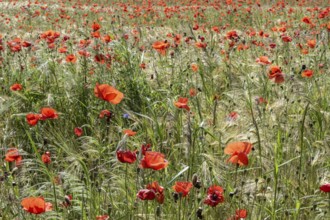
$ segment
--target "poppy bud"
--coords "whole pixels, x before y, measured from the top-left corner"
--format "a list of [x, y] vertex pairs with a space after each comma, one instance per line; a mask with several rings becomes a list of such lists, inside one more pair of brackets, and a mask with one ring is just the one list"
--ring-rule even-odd
[[203, 219], [202, 213], [203, 209], [200, 207], [199, 207], [196, 213], [197, 218], [199, 219]]
[[106, 212], [111, 213], [112, 209], [112, 205], [110, 203], [108, 206], [108, 211]]
[[65, 202], [67, 206], [70, 206], [71, 204], [72, 196], [70, 195], [66, 195], [65, 198]]
[[161, 215], [161, 207], [159, 206], [157, 206], [156, 212], [156, 216], [160, 217]]
[[179, 198], [179, 194], [175, 192], [174, 191], [173, 196], [174, 202], [176, 203]]
[[198, 179], [197, 174], [193, 174], [192, 181], [193, 185], [195, 185], [197, 183]]
[[194, 187], [197, 187], [195, 188], [200, 189], [202, 185], [200, 180], [198, 180], [198, 178], [196, 174], [194, 174], [192, 178], [192, 182]]

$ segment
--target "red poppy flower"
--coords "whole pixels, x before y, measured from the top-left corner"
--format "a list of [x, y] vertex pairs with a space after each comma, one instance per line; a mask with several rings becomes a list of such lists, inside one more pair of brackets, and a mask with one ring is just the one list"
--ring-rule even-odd
[[66, 53], [67, 52], [67, 48], [66, 47], [62, 47], [58, 49], [58, 52], [61, 53]]
[[189, 90], [189, 94], [192, 98], [193, 97], [197, 95], [197, 93], [196, 89], [192, 88], [190, 88]]
[[69, 207], [70, 205], [71, 207], [72, 201], [72, 197], [73, 199], [72, 195], [65, 195], [64, 200], [61, 205], [62, 206], [65, 208]]
[[146, 69], [146, 64], [144, 63], [142, 63], [138, 66], [142, 69]]
[[111, 63], [111, 59], [112, 59], [110, 55], [98, 54], [97, 53], [94, 57], [95, 62], [102, 64], [107, 63]]
[[227, 162], [230, 162], [234, 164], [244, 165], [248, 165], [248, 159], [247, 155], [248, 155], [252, 148], [252, 144], [248, 142], [234, 142], [227, 145], [224, 151], [225, 154], [231, 155]]
[[191, 63], [191, 68], [193, 72], [197, 72], [199, 68], [197, 64], [193, 63], [192, 65]]
[[268, 102], [262, 97], [258, 97], [254, 100], [257, 102], [255, 103], [259, 105], [262, 104], [267, 104]]
[[305, 17], [302, 19], [302, 23], [303, 22], [307, 24], [312, 24], [312, 22], [310, 18], [309, 17]]
[[206, 48], [207, 47], [207, 43], [204, 43], [199, 41], [195, 43], [195, 46], [198, 48]]
[[104, 215], [100, 216], [96, 216], [96, 220], [109, 220], [109, 216], [107, 215]]
[[41, 117], [41, 115], [39, 114], [30, 113], [26, 115], [26, 119], [29, 125], [31, 126], [35, 126], [38, 122]]
[[186, 98], [180, 97], [177, 102], [174, 103], [174, 105], [178, 108], [182, 108], [188, 110], [186, 111], [190, 111], [190, 109], [188, 105], [187, 106], [188, 100], [188, 98]]
[[92, 28], [94, 32], [100, 29], [101, 27], [101, 25], [97, 23], [94, 22], [92, 26]]
[[164, 197], [165, 199], [164, 193], [164, 189], [163, 187], [159, 185], [157, 181], [153, 182], [152, 183], [147, 185], [146, 188], [150, 190], [153, 190], [155, 193], [157, 201], [159, 204], [163, 204], [164, 202]]
[[307, 40], [307, 43], [308, 47], [313, 48], [315, 48], [316, 44], [316, 40], [314, 39], [310, 40]]
[[281, 73], [282, 72], [280, 67], [278, 66], [271, 66], [269, 69], [269, 75], [271, 76], [277, 73]]
[[236, 112], [234, 111], [230, 113], [229, 113], [228, 117], [227, 115], [228, 121], [235, 121], [239, 116], [240, 115]]
[[152, 47], [158, 52], [162, 55], [165, 55], [167, 50], [170, 46], [170, 45], [166, 40], [164, 41], [157, 41], [152, 44]]
[[52, 108], [44, 107], [46, 108], [42, 108], [41, 111], [41, 118], [40, 118], [41, 120], [52, 119], [57, 119], [58, 117], [58, 115], [56, 111]]
[[199, 28], [199, 26], [196, 22], [193, 27], [193, 30], [198, 30]]
[[183, 197], [187, 196], [189, 193], [189, 192], [193, 186], [194, 185], [190, 182], [176, 182], [174, 186], [173, 187], [174, 191], [178, 193]]
[[321, 184], [320, 189], [322, 191], [328, 193], [330, 192], [330, 183], [327, 183], [322, 185]]
[[156, 198], [156, 195], [154, 191], [152, 190], [146, 189], [142, 189], [141, 191], [140, 189], [137, 195], [138, 198], [142, 200], [152, 200]]
[[116, 151], [117, 158], [118, 160], [123, 163], [127, 163], [131, 164], [135, 162], [137, 158], [136, 153], [137, 152], [133, 152], [128, 150], [126, 151], [120, 149]]
[[17, 84], [13, 84], [10, 88], [10, 90], [15, 91], [19, 91], [23, 89], [23, 86], [21, 84], [15, 83]]
[[211, 28], [213, 29], [212, 30], [217, 33], [220, 33], [220, 31], [219, 27], [215, 26]]
[[41, 158], [43, 163], [46, 164], [50, 164], [51, 162], [50, 152], [45, 152], [42, 156]]
[[284, 42], [291, 42], [292, 40], [292, 38], [291, 37], [287, 35], [284, 35], [281, 37]]
[[276, 44], [274, 43], [270, 43], [269, 46], [270, 48], [274, 49], [276, 46]]
[[75, 63], [77, 61], [77, 57], [75, 55], [71, 54], [70, 54], [66, 56], [66, 62], [71, 63]]
[[127, 135], [128, 136], [132, 136], [136, 135], [137, 132], [135, 132], [129, 129], [125, 129], [124, 131], [123, 129], [123, 133]]
[[43, 39], [55, 39], [59, 37], [60, 37], [60, 33], [58, 32], [56, 32], [52, 30], [47, 30], [49, 31], [44, 31], [46, 32], [42, 33], [40, 37]]
[[224, 202], [223, 191], [222, 187], [214, 185], [214, 186], [209, 187], [207, 194], [208, 194], [206, 199], [204, 200], [204, 204], [206, 204], [213, 207], [217, 206], [219, 203], [223, 203]]
[[22, 158], [22, 157], [19, 152], [18, 149], [14, 148], [10, 149], [8, 149], [6, 154], [5, 156], [5, 160], [8, 162], [13, 162], [15, 161], [16, 166], [19, 166], [21, 162]]
[[24, 41], [20, 44], [24, 47], [26, 47], [26, 48], [31, 46], [32, 44], [31, 43], [27, 41]]
[[112, 42], [111, 41], [111, 37], [108, 35], [106, 35], [102, 37], [102, 40], [106, 43]]
[[307, 78], [311, 78], [313, 75], [313, 71], [311, 70], [305, 70], [303, 71], [302, 71], [301, 75], [303, 76], [301, 77]]
[[145, 155], [146, 152], [151, 150], [151, 144], [143, 144], [141, 148], [142, 155]]
[[92, 32], [91, 35], [93, 38], [100, 38], [101, 36], [100, 32], [98, 31], [94, 31], [96, 32]]
[[228, 219], [226, 220], [238, 220], [245, 219], [247, 216], [247, 210], [243, 209], [240, 209], [236, 210], [236, 211], [235, 215], [231, 217]]
[[108, 110], [102, 110], [99, 115], [99, 118], [104, 118], [105, 117], [110, 118], [111, 116], [111, 112]]
[[74, 132], [77, 137], [80, 137], [83, 133], [83, 129], [80, 127], [76, 127], [75, 129], [74, 127]]
[[271, 64], [271, 62], [267, 56], [260, 56], [260, 57], [256, 59], [256, 62], [259, 64], [266, 65]]
[[240, 210], [236, 210], [236, 217], [238, 220], [242, 218], [243, 218], [243, 219], [247, 217], [247, 210], [243, 209], [238, 209]]
[[45, 201], [43, 197], [28, 197], [23, 199], [22, 198], [21, 204], [24, 210], [30, 213], [35, 214], [40, 214], [52, 210], [52, 204]]
[[78, 51], [79, 55], [86, 57], [89, 57], [90, 55], [90, 53], [88, 51], [84, 50], [80, 50]]
[[147, 168], [155, 170], [160, 170], [166, 168], [168, 165], [168, 161], [163, 158], [165, 158], [164, 154], [158, 153], [160, 152], [155, 152], [147, 151], [141, 161], [140, 166], [142, 168]]
[[284, 82], [284, 75], [281, 70], [280, 67], [276, 66], [271, 66], [269, 70], [269, 71], [268, 75], [269, 79], [275, 79], [275, 83], [279, 84], [280, 83]]
[[100, 85], [97, 83], [94, 89], [94, 92], [95, 96], [101, 99], [109, 102], [113, 104], [117, 104], [120, 103], [124, 96], [124, 94], [112, 87], [107, 84], [102, 84]]
[[226, 38], [231, 40], [235, 40], [238, 39], [239, 36], [238, 35], [236, 31], [234, 30], [232, 31], [230, 31], [226, 33]]

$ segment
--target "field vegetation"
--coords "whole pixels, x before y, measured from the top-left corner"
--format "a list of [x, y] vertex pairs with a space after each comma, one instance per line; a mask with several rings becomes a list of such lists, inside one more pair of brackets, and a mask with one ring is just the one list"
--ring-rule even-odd
[[36, 1], [0, 1], [0, 220], [58, 219], [71, 220], [141, 219], [216, 220], [279, 220], [283, 219], [304, 220], [330, 220], [330, 70], [330, 12], [329, 1], [315, 0], [284, 1], [280, 0], [248, 0], [108, 1], [58, 0]]

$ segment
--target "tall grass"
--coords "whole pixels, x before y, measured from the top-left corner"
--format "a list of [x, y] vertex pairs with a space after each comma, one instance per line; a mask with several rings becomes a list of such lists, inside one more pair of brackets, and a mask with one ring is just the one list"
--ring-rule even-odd
[[[329, 196], [319, 190], [319, 186], [330, 181], [329, 144], [330, 97], [327, 92], [330, 87], [329, 70], [329, 13], [320, 18], [321, 12], [328, 13], [326, 1], [290, 1], [284, 5], [279, 1], [260, 1], [260, 5], [243, 1], [228, 5], [223, 1], [112, 1], [90, 1], [4, 2], [0, 3], [2, 29], [0, 33], [0, 143], [1, 147], [0, 186], [0, 219], [94, 219], [98, 216], [107, 215], [112, 219], [234, 219], [236, 210], [247, 209], [247, 219], [327, 219], [330, 214]], [[236, 140], [253, 143], [252, 152], [248, 154], [249, 166], [240, 166], [226, 162], [230, 156], [224, 154], [225, 147]], [[141, 145], [151, 144], [151, 150], [163, 153], [169, 164], [166, 169], [156, 171], [140, 167], [142, 156]], [[41, 196], [53, 204], [53, 210], [35, 216], [23, 210], [20, 203], [23, 198]], [[98, 98], [93, 94], [96, 83], [112, 85], [124, 94], [124, 98], [117, 106]], [[162, 205], [154, 201], [143, 201], [137, 198], [138, 191], [155, 181], [164, 187], [165, 200]], [[41, 120], [33, 127], [26, 122], [27, 113], [39, 113], [42, 107], [51, 107], [58, 112], [58, 119]], [[219, 184], [224, 190], [225, 202], [213, 207], [205, 205], [208, 187]], [[118, 149], [137, 150], [137, 161], [132, 164], [121, 163], [115, 155]], [[177, 181], [187, 181], [196, 184], [187, 197], [182, 197], [171, 188]], [[23, 159], [20, 165], [6, 161], [5, 156], [9, 148], [17, 148]], [[279, 65], [285, 81], [279, 84], [269, 77], [269, 67]], [[155, 42], [164, 40], [171, 44], [163, 56], [151, 46]], [[57, 31], [60, 35], [52, 44], [40, 36], [47, 30]], [[15, 53], [9, 43], [19, 37], [21, 46], [26, 41], [32, 44]], [[187, 97], [190, 111], [174, 106], [180, 97]], [[91, 36], [93, 23], [100, 23], [100, 38]], [[268, 56], [272, 65], [261, 65], [255, 61], [261, 56]], [[51, 163], [46, 165], [40, 156], [50, 151]], [[311, 78], [301, 77], [305, 69], [314, 70]], [[65, 60], [70, 53], [77, 57], [77, 62], [71, 63]], [[124, 128], [138, 132], [135, 136], [124, 135]], [[15, 92], [10, 87], [17, 82], [24, 88]], [[239, 36], [231, 40], [227, 33], [234, 29]], [[110, 110], [111, 116], [100, 117], [101, 110]], [[73, 132], [76, 127], [82, 128], [83, 134], [79, 137]], [[207, 42], [205, 49], [196, 47], [195, 42]], [[307, 40], [317, 40], [314, 48], [307, 46]], [[285, 34], [292, 38], [292, 42], [284, 42], [281, 37]], [[86, 47], [81, 46], [80, 40], [92, 40]], [[303, 23], [303, 17], [311, 18], [312, 24]], [[95, 57], [103, 55], [104, 62], [97, 62]], [[182, 38], [178, 44], [173, 37], [178, 34]], [[112, 38], [108, 43], [103, 40], [105, 34]], [[86, 57], [78, 54], [82, 50], [89, 53]], [[68, 48], [65, 54], [58, 51], [63, 47]], [[192, 70], [191, 64], [197, 64], [198, 70]], [[274, 29], [286, 28], [285, 33]], [[68, 204], [68, 195], [73, 198]], [[230, 116], [234, 112], [238, 117]]]

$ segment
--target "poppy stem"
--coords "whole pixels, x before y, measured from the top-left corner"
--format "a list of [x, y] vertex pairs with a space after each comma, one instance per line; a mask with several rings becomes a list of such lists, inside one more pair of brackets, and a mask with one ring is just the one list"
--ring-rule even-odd
[[301, 123], [300, 134], [300, 153], [299, 170], [299, 177], [298, 182], [300, 187], [301, 185], [300, 186], [301, 181], [302, 169], [302, 165], [304, 153], [304, 129], [305, 131], [304, 126], [306, 117], [308, 109], [310, 103], [308, 103], [305, 108], [303, 118]]
[[330, 193], [328, 193], [328, 213], [330, 213]]
[[217, 110], [218, 100], [215, 96], [214, 102], [213, 113], [213, 121], [212, 126], [213, 124], [213, 128], [214, 130], [217, 126], [216, 127], [216, 122], [217, 116], [216, 118], [217, 114], [216, 116]]
[[181, 204], [182, 206], [181, 202], [182, 204], [182, 199], [180, 195], [179, 202], [179, 206], [178, 215], [178, 219], [181, 219]]
[[235, 179], [234, 184], [235, 182], [234, 187], [235, 189], [237, 185], [237, 177], [238, 171], [237, 173], [239, 165], [237, 162], [235, 170]]
[[149, 204], [148, 199], [145, 204], [146, 204], [145, 210], [146, 210], [145, 214], [146, 216], [146, 220], [150, 219], [149, 218], [148, 214], [149, 216], [148, 211], [148, 202]]
[[126, 197], [126, 201], [127, 205], [125, 206], [126, 208], [126, 212], [127, 214], [129, 210], [128, 209], [128, 189], [127, 182], [128, 170], [128, 166], [126, 162], [125, 167], [126, 165], [125, 170], [125, 187]]
[[258, 143], [259, 162], [260, 168], [261, 171], [260, 171], [259, 175], [262, 176], [263, 172], [262, 160], [261, 145], [261, 141], [259, 129], [258, 125], [254, 116], [254, 113], [252, 105], [250, 90], [249, 91], [249, 97], [248, 104], [250, 109], [252, 120], [256, 130], [256, 132]]
[[58, 212], [57, 199], [56, 189], [55, 185], [54, 180], [52, 180], [52, 184], [54, 196], [55, 208], [56, 212]]

